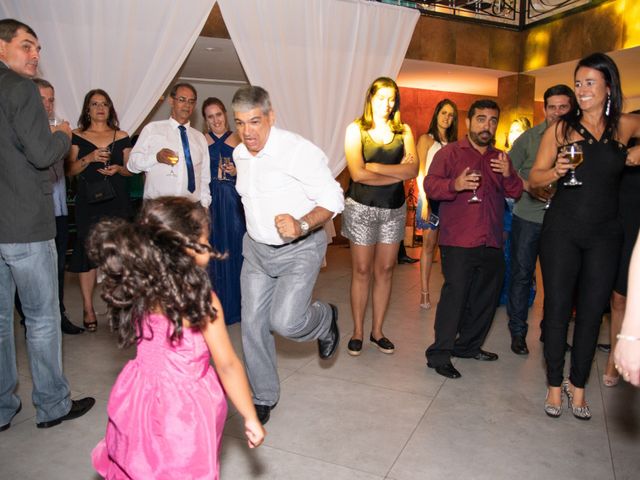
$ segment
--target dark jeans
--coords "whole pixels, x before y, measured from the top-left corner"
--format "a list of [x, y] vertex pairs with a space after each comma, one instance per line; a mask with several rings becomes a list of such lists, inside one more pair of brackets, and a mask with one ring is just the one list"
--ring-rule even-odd
[[452, 353], [460, 357], [471, 357], [477, 354], [485, 340], [493, 320], [498, 303], [505, 267], [502, 249], [482, 246], [471, 248], [441, 246], [442, 269], [445, 281], [442, 290], [435, 317], [435, 341], [426, 351], [427, 360], [434, 367], [448, 363]]
[[574, 302], [574, 291], [576, 291], [576, 316], [571, 354], [570, 382], [577, 387], [583, 388], [589, 376], [595, 351], [603, 313], [611, 294], [617, 271], [618, 258], [622, 237], [620, 229], [613, 225], [609, 228], [559, 229], [543, 228], [541, 239], [540, 256], [545, 291], [544, 308], [545, 315], [544, 338], [544, 354], [546, 362], [548, 384], [555, 387], [560, 386], [563, 379], [568, 326]]
[[[68, 241], [68, 216], [56, 216], [56, 232], [55, 243], [57, 254], [58, 293], [60, 313], [62, 314], [66, 312], [66, 310], [63, 302], [64, 296], [64, 284], [65, 268], [66, 252]], [[21, 319], [25, 318], [18, 292], [16, 289], [15, 298], [15, 307]]]
[[528, 329], [527, 319], [528, 315], [530, 292], [535, 272], [536, 260], [539, 250], [542, 224], [525, 220], [513, 214], [511, 232], [511, 255], [510, 259], [511, 273], [509, 293], [506, 305], [509, 318], [508, 326], [512, 337], [517, 336], [526, 337]]

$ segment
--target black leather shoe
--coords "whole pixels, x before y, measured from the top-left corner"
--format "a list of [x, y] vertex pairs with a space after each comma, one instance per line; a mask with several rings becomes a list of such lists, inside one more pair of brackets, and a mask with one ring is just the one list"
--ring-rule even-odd
[[450, 363], [442, 365], [434, 366], [427, 361], [427, 366], [430, 368], [434, 368], [437, 373], [442, 376], [453, 379], [460, 378], [461, 376], [460, 372]]
[[400, 256], [398, 258], [398, 264], [411, 264], [415, 263], [419, 261], [419, 259], [412, 258], [405, 254], [406, 255]]
[[333, 356], [337, 349], [339, 342], [339, 331], [337, 322], [338, 318], [338, 310], [336, 306], [332, 304], [329, 304], [332, 311], [332, 317], [329, 338], [325, 339], [318, 339], [318, 343], [319, 355], [321, 359], [327, 359]]
[[80, 334], [84, 332], [84, 328], [74, 325], [69, 319], [65, 311], [61, 315], [61, 329], [63, 334], [73, 335]]
[[497, 354], [480, 349], [478, 353], [474, 356], [472, 358], [476, 360], [483, 361], [495, 361], [499, 358]]
[[72, 405], [70, 411], [65, 415], [53, 420], [42, 422], [36, 424], [37, 428], [49, 428], [57, 425], [65, 421], [75, 419], [80, 417], [87, 413], [95, 404], [95, 399], [91, 397], [86, 397], [79, 400], [72, 400]]
[[525, 355], [530, 354], [524, 337], [520, 335], [517, 335], [512, 338], [511, 347], [512, 352], [518, 355]]
[[256, 410], [257, 416], [262, 425], [266, 424], [270, 418], [270, 412], [272, 408], [271, 406], [254, 404], [254, 406]]
[[10, 428], [11, 424], [11, 422], [15, 417], [21, 410], [22, 406], [21, 401], [16, 411], [11, 418], [7, 424], [0, 426], [0, 432], [4, 431]]

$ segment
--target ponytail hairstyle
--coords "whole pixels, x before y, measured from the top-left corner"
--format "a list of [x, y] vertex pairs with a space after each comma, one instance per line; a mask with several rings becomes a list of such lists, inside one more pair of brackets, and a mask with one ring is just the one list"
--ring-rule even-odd
[[[610, 90], [609, 96], [603, 107], [603, 116], [605, 124], [605, 130], [610, 129], [612, 138], [616, 138], [617, 135], [618, 125], [622, 112], [623, 98], [620, 75], [617, 65], [609, 56], [603, 53], [594, 53], [581, 59], [578, 63], [574, 71], [574, 78], [580, 68], [584, 67], [594, 69], [598, 71], [603, 75], [606, 85]], [[582, 117], [582, 110], [577, 106], [561, 117], [564, 122], [561, 135], [563, 139], [563, 143], [570, 143], [571, 132], [580, 121]]]
[[[210, 246], [200, 243], [200, 237], [209, 233], [209, 218], [207, 210], [198, 204], [182, 197], [160, 197], [145, 202], [137, 219], [133, 222], [116, 219], [104, 220], [95, 226], [88, 239], [88, 257], [100, 267], [105, 275], [102, 297], [107, 304], [111, 327], [119, 332], [119, 347], [127, 347], [139, 342], [143, 337], [145, 316], [155, 312], [164, 314], [172, 325], [170, 341], [175, 342], [182, 338], [184, 318], [194, 327], [201, 327], [216, 318], [216, 311], [211, 302], [211, 286], [207, 272], [196, 264], [192, 253], [212, 252]], [[218, 253], [212, 253], [213, 258], [223, 258]]]

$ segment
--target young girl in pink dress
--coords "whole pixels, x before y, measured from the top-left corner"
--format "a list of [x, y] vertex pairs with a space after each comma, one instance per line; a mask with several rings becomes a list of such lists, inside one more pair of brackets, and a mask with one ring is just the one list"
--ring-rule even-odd
[[[89, 237], [89, 253], [93, 261], [101, 267], [105, 275], [102, 295], [108, 306], [112, 326], [118, 333], [121, 346], [137, 345], [137, 356], [124, 367], [111, 392], [107, 409], [109, 418], [105, 437], [94, 449], [92, 455], [94, 468], [106, 479], [217, 479], [219, 475], [218, 457], [227, 409], [225, 391], [244, 419], [249, 448], [262, 444], [265, 432], [255, 412], [246, 375], [229, 339], [220, 302], [212, 291], [205, 268], [211, 257], [218, 258], [209, 245], [209, 216], [206, 210], [184, 198], [163, 197], [146, 201], [138, 218], [134, 223], [114, 219], [100, 222]], [[216, 370], [208, 363], [212, 357]]]

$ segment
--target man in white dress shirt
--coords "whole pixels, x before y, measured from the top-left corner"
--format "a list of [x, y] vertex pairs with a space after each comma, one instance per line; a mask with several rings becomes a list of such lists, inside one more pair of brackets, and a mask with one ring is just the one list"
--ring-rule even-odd
[[336, 306], [320, 301], [311, 301], [311, 296], [326, 250], [327, 241], [323, 225], [343, 210], [344, 202], [343, 192], [329, 170], [327, 157], [317, 146], [296, 134], [273, 127], [275, 118], [267, 91], [258, 86], [239, 88], [232, 101], [237, 130], [242, 142], [234, 151], [233, 158], [237, 168], [237, 190], [241, 196], [246, 216], [247, 232], [243, 240], [244, 261], [241, 276], [242, 306], [242, 334], [244, 358], [258, 416], [263, 424], [268, 421], [271, 410], [279, 400], [280, 388], [273, 332], [299, 342], [317, 339], [320, 358], [327, 359], [334, 355], [339, 341]]
[[189, 198], [207, 208], [212, 201], [209, 188], [210, 178], [209, 158], [207, 141], [202, 133], [192, 128], [189, 121], [197, 100], [196, 88], [186, 82], [174, 85], [170, 93], [171, 117], [167, 120], [152, 122], [145, 126], [130, 154], [127, 168], [133, 173], [145, 172], [144, 199], [162, 196], [181, 196]]

